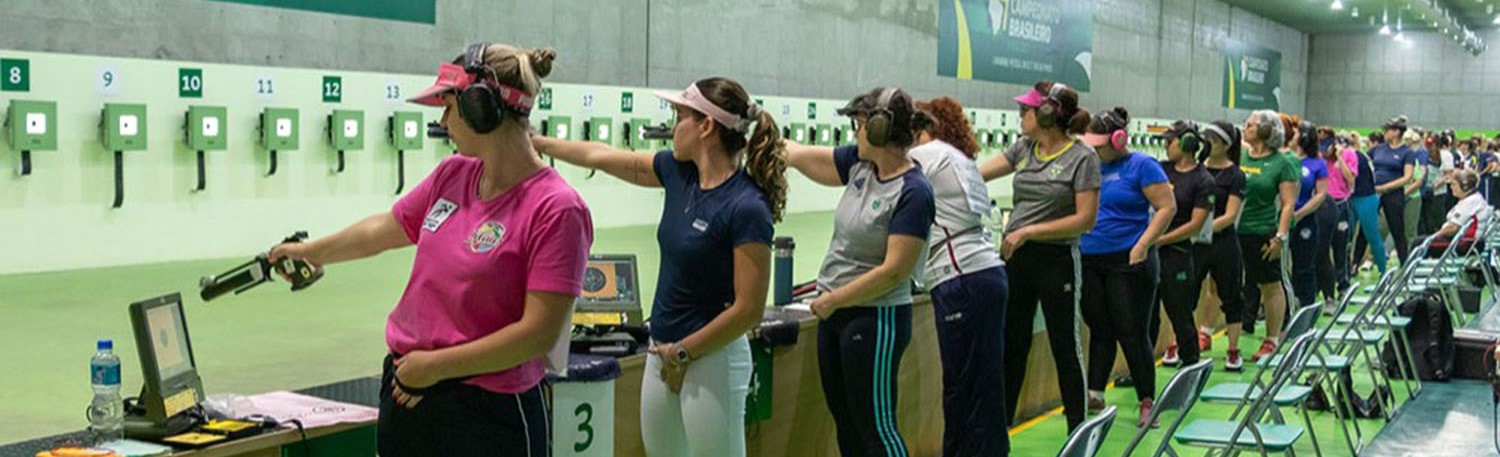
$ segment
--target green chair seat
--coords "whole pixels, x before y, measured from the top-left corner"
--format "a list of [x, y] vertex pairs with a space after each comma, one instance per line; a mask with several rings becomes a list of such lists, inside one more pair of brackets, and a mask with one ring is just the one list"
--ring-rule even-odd
[[[1316, 355], [1310, 356], [1306, 364], [1306, 368], [1334, 371], [1340, 371], [1349, 367], [1350, 357], [1329, 354], [1320, 357]], [[1279, 354], [1262, 361], [1262, 363], [1268, 363], [1270, 367], [1274, 368], [1280, 365], [1285, 356]]]
[[[1223, 403], [1238, 402], [1245, 398], [1245, 391], [1250, 388], [1250, 384], [1244, 383], [1222, 383], [1210, 387], [1201, 393], [1199, 398], [1205, 401]], [[1280, 390], [1273, 401], [1277, 406], [1285, 406], [1296, 405], [1310, 396], [1313, 391], [1312, 387], [1289, 384]], [[1251, 395], [1252, 399], [1261, 395], [1262, 389], [1258, 387], [1253, 390]]]
[[[1411, 317], [1399, 316], [1390, 316], [1388, 324], [1386, 318], [1376, 316], [1372, 316], [1370, 320], [1376, 325], [1387, 327], [1392, 327], [1398, 329], [1405, 329], [1411, 324]], [[1336, 322], [1342, 325], [1349, 325], [1354, 324], [1355, 316], [1347, 313], [1339, 317]]]
[[1345, 328], [1341, 329], [1333, 329], [1326, 337], [1327, 340], [1335, 342], [1353, 342], [1358, 341], [1367, 344], [1377, 344], [1385, 340], [1387, 333], [1385, 330], [1375, 329], [1363, 329], [1357, 332], [1350, 328]]
[[[1231, 436], [1238, 424], [1237, 422], [1214, 420], [1195, 420], [1180, 429], [1174, 436], [1178, 443], [1188, 445], [1196, 444], [1223, 447], [1229, 447]], [[1262, 443], [1268, 452], [1282, 452], [1291, 447], [1304, 433], [1304, 428], [1292, 425], [1258, 424], [1256, 426], [1262, 439]], [[1240, 434], [1234, 445], [1238, 447], [1257, 447], [1256, 436], [1249, 429]]]

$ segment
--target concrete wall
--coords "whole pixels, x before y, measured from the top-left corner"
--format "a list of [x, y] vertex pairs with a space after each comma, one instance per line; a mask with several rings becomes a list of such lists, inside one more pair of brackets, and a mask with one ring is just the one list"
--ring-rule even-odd
[[[1310, 83], [1319, 90], [1308, 94], [1309, 114], [1318, 122], [1353, 128], [1376, 128], [1395, 114], [1408, 114], [1413, 124], [1431, 128], [1492, 129], [1500, 122], [1500, 112], [1490, 108], [1500, 102], [1500, 53], [1493, 50], [1475, 57], [1439, 34], [1427, 32], [1406, 32], [1406, 45], [1373, 33], [1360, 34], [1318, 35], [1312, 40], [1311, 60], [1316, 63], [1310, 70]], [[1492, 30], [1482, 32], [1484, 39], [1490, 42], [1500, 39], [1500, 34]]]
[[[975, 107], [1011, 108], [1009, 99], [1024, 87], [936, 76], [936, 0], [439, 0], [436, 26], [196, 0], [19, 0], [0, 19], [0, 38], [8, 49], [238, 64], [423, 74], [431, 72], [435, 62], [455, 55], [468, 42], [480, 39], [556, 47], [561, 53], [552, 80], [560, 82], [677, 88], [707, 75], [734, 76], [758, 94], [840, 99], [877, 85], [899, 85], [921, 96], [952, 95]], [[1284, 110], [1302, 112], [1306, 76], [1307, 36], [1216, 0], [1097, 0], [1093, 91], [1083, 99], [1086, 107], [1126, 106], [1139, 117], [1243, 118], [1220, 107], [1221, 56], [1217, 51], [1226, 37], [1247, 40], [1282, 51]]]

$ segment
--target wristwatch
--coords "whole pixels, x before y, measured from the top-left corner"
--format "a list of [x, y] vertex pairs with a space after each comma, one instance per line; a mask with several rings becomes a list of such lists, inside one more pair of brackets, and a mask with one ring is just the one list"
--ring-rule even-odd
[[1285, 232], [1281, 232], [1276, 234], [1274, 238], [1278, 241], [1283, 242], [1287, 241], [1289, 235]]
[[679, 343], [675, 345], [676, 352], [673, 354], [678, 364], [684, 364], [692, 361], [692, 357], [687, 348]]

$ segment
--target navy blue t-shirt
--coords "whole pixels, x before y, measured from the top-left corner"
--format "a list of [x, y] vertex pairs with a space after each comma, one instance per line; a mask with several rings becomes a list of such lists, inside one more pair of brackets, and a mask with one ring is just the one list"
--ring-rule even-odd
[[1393, 149], [1389, 144], [1383, 143], [1372, 148], [1369, 154], [1373, 163], [1375, 184], [1381, 185], [1400, 178], [1404, 175], [1404, 167], [1408, 165], [1415, 167], [1417, 163], [1417, 154], [1405, 145]]
[[1375, 187], [1375, 180], [1373, 172], [1373, 166], [1370, 159], [1366, 153], [1357, 151], [1356, 152], [1358, 163], [1354, 186], [1351, 195], [1353, 197], [1358, 197], [1371, 196], [1376, 194]]
[[742, 169], [713, 189], [701, 190], [697, 167], [691, 162], [677, 162], [670, 151], [660, 151], [654, 158], [654, 171], [666, 192], [664, 207], [657, 231], [657, 241], [662, 254], [650, 321], [651, 339], [662, 342], [677, 342], [706, 325], [731, 305], [734, 299], [733, 249], [744, 244], [755, 243], [770, 244], [773, 237], [772, 213], [765, 194]]
[[1300, 208], [1306, 204], [1312, 197], [1316, 189], [1316, 182], [1320, 180], [1327, 180], [1329, 177], [1326, 161], [1320, 158], [1302, 158], [1302, 177], [1299, 186], [1299, 191], [1295, 206], [1296, 208]]
[[1115, 253], [1131, 249], [1149, 226], [1152, 207], [1143, 190], [1150, 185], [1167, 182], [1167, 176], [1159, 163], [1149, 155], [1137, 152], [1132, 152], [1114, 161], [1100, 163], [1101, 183], [1099, 207], [1095, 226], [1081, 237], [1080, 252], [1087, 255]]

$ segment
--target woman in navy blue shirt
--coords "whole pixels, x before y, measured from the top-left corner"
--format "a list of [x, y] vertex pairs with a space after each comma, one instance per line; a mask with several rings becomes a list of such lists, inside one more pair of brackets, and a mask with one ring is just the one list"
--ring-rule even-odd
[[821, 320], [818, 327], [818, 362], [825, 401], [835, 421], [839, 451], [844, 456], [907, 456], [907, 450], [896, 424], [897, 375], [902, 355], [911, 338], [911, 278], [924, 254], [935, 215], [934, 193], [920, 166], [908, 157], [909, 148], [931, 119], [916, 112], [910, 97], [897, 88], [880, 88], [855, 98], [837, 113], [853, 119], [858, 145], [838, 147], [830, 154], [793, 146], [788, 152], [789, 163], [813, 181], [828, 186], [844, 186], [844, 192], [835, 210], [834, 233], [816, 283], [819, 294], [810, 307]]
[[1102, 184], [1097, 220], [1093, 228], [1082, 236], [1080, 246], [1082, 270], [1081, 311], [1090, 331], [1088, 375], [1090, 409], [1104, 408], [1103, 394], [1116, 360], [1116, 344], [1123, 351], [1140, 403], [1140, 425], [1145, 426], [1151, 411], [1155, 390], [1155, 373], [1152, 337], [1147, 331], [1155, 310], [1155, 289], [1158, 277], [1158, 262], [1154, 244], [1172, 219], [1176, 206], [1171, 187], [1160, 164], [1151, 155], [1125, 150], [1129, 115], [1123, 107], [1117, 107], [1096, 114], [1083, 140], [1099, 154]]
[[602, 170], [636, 185], [664, 188], [666, 197], [656, 237], [662, 253], [658, 281], [650, 317], [651, 349], [642, 383], [641, 408], [642, 440], [649, 455], [676, 456], [742, 456], [746, 453], [743, 420], [751, 368], [751, 357], [746, 333], [762, 321], [769, 283], [772, 224], [782, 218], [786, 197], [785, 162], [779, 130], [770, 115], [753, 102], [743, 87], [731, 79], [713, 78], [698, 81], [680, 93], [657, 92], [658, 96], [674, 104], [673, 149], [651, 155], [616, 149], [601, 143], [563, 141], [536, 136], [539, 152], [584, 167]]
[[1407, 129], [1405, 117], [1398, 117], [1385, 124], [1385, 142], [1372, 148], [1368, 154], [1372, 160], [1374, 181], [1376, 185], [1376, 191], [1380, 196], [1380, 208], [1385, 218], [1387, 228], [1394, 242], [1399, 262], [1404, 264], [1409, 253], [1409, 240], [1406, 232], [1405, 213], [1406, 200], [1405, 188], [1412, 181], [1417, 160], [1417, 154], [1404, 144], [1402, 137]]

